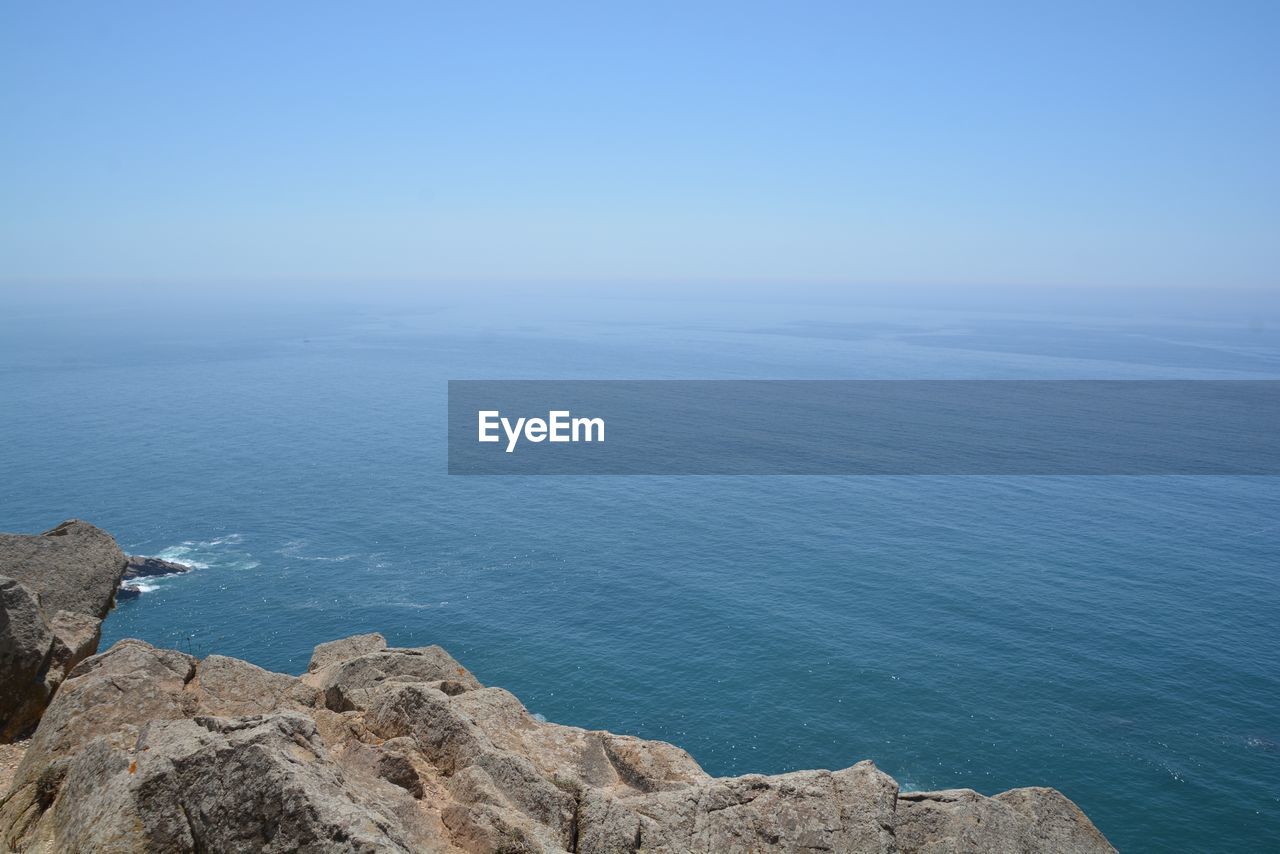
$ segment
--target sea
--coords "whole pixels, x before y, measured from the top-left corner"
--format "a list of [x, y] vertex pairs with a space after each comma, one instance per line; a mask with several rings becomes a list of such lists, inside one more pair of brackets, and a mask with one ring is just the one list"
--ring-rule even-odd
[[506, 687], [545, 720], [675, 742], [716, 776], [841, 767], [869, 758], [908, 789], [1056, 787], [1076, 802], [1121, 851], [1280, 851], [1280, 478], [1264, 476], [450, 476], [446, 472], [447, 381], [465, 379], [1280, 379], [1280, 325], [1273, 305], [1067, 295], [1029, 305], [993, 298], [730, 288], [714, 291], [621, 289], [451, 288], [366, 295], [358, 290], [120, 297], [108, 292], [30, 294], [0, 310], [0, 530], [36, 532], [77, 517], [109, 530], [127, 552], [189, 563], [192, 573], [148, 580], [140, 597], [119, 603], [103, 625], [103, 648], [126, 636], [200, 655], [223, 653], [291, 674], [304, 671], [315, 643], [377, 630], [394, 646], [441, 645], [486, 684]]

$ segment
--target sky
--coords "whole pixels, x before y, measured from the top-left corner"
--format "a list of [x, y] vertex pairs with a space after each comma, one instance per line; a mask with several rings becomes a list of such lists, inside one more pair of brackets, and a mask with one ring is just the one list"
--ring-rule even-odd
[[670, 3], [30, 3], [0, 2], [0, 284], [162, 282], [175, 287], [245, 282], [870, 283], [881, 285], [1280, 289], [1280, 2]]

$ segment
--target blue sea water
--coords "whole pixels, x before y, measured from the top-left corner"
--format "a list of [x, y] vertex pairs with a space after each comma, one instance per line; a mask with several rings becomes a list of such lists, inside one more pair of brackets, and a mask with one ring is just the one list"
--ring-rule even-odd
[[1122, 851], [1280, 851], [1280, 479], [1269, 477], [449, 477], [445, 473], [446, 380], [498, 378], [1280, 378], [1280, 333], [1248, 319], [918, 309], [829, 301], [587, 298], [493, 304], [455, 296], [411, 305], [311, 304], [20, 305], [0, 317], [0, 530], [39, 531], [75, 516], [108, 528], [128, 551], [193, 563], [194, 573], [155, 580], [139, 599], [122, 602], [104, 624], [104, 645], [131, 636], [193, 652], [237, 655], [274, 670], [302, 672], [315, 643], [357, 632], [382, 631], [394, 645], [441, 644], [486, 683], [507, 687], [546, 719], [676, 742], [716, 775], [840, 767], [869, 757], [908, 788], [1055, 786], [1075, 800]]

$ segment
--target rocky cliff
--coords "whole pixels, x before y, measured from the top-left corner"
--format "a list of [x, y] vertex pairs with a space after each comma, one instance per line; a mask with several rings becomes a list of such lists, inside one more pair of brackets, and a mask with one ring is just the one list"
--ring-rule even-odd
[[97, 650], [101, 620], [106, 616], [126, 566], [126, 559], [110, 535], [87, 523], [72, 519], [38, 536], [0, 534], [0, 743], [11, 741], [35, 725], [54, 692], [74, 666]]
[[438, 646], [390, 650], [380, 635], [363, 635], [318, 646], [302, 677], [269, 672], [243, 661], [212, 654], [203, 660], [129, 639], [79, 663], [55, 693], [0, 804], [0, 850], [28, 852], [729, 852], [802, 851], [867, 852], [1108, 852], [1113, 850], [1077, 806], [1053, 789], [1017, 789], [989, 798], [968, 790], [908, 794], [869, 761], [842, 770], [712, 779], [682, 749], [665, 743], [541, 722], [501, 688], [486, 687]]

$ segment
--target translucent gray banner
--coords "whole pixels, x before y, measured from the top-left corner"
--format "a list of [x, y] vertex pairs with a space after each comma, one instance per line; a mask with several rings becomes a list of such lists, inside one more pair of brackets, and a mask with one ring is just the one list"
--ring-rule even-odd
[[1280, 475], [1280, 381], [454, 381], [449, 381], [448, 471], [467, 475]]

